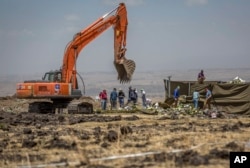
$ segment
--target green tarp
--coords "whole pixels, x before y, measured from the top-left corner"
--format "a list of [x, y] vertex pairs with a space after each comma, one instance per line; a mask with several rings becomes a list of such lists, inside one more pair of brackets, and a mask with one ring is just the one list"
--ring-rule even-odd
[[192, 96], [193, 91], [196, 89], [200, 92], [201, 97], [205, 97], [205, 88], [208, 87], [212, 92], [213, 97], [211, 102], [219, 111], [223, 111], [227, 113], [234, 114], [250, 115], [250, 83], [242, 84], [234, 84], [224, 83], [213, 81], [207, 81], [203, 84], [198, 84], [197, 82], [191, 81], [170, 81], [170, 85], [168, 81], [167, 81], [165, 85], [165, 88], [168, 95], [169, 89], [169, 85], [170, 87], [170, 91], [172, 94], [174, 90], [178, 85], [181, 87], [180, 92], [181, 96], [182, 95]]

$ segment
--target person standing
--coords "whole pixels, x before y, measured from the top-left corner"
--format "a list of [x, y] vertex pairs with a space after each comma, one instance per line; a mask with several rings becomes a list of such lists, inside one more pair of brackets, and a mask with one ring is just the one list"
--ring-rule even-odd
[[131, 90], [129, 92], [129, 98], [128, 103], [133, 102], [134, 105], [136, 105], [137, 101], [137, 96], [138, 98], [136, 91], [136, 89], [132, 89], [131, 87]]
[[106, 110], [107, 102], [107, 93], [105, 89], [100, 93], [101, 103], [102, 110]]
[[204, 71], [202, 69], [198, 75], [198, 79], [197, 77], [198, 81], [198, 83], [201, 84], [203, 84], [205, 79]]
[[178, 104], [180, 93], [179, 94], [180, 86], [177, 86], [174, 91], [173, 98], [174, 96], [174, 107], [176, 108]]
[[117, 101], [118, 95], [116, 89], [117, 88], [114, 88], [110, 95], [111, 109], [112, 110], [117, 108]]
[[130, 85], [128, 92], [128, 97], [127, 104], [128, 104], [132, 101], [131, 98], [131, 92], [133, 91], [131, 86]]
[[211, 103], [210, 105], [212, 97], [212, 92], [207, 88], [205, 88], [206, 95], [205, 98], [206, 96], [204, 103], [203, 109], [207, 109], [205, 108], [211, 109]]
[[136, 88], [133, 89], [133, 90], [135, 94], [135, 98], [134, 103], [135, 105], [138, 101], [138, 93]]
[[197, 109], [198, 109], [198, 105], [199, 99], [200, 96], [198, 91], [197, 90], [196, 88], [193, 93], [193, 98], [194, 108]]
[[145, 93], [144, 89], [141, 89], [142, 100], [142, 104], [145, 109], [147, 107], [146, 98], [146, 91]]
[[120, 108], [124, 108], [124, 102], [125, 94], [121, 88], [120, 87], [118, 94], [118, 96]]
[[102, 108], [102, 92], [104, 91], [100, 91], [99, 95], [98, 96], [99, 101], [101, 110]]

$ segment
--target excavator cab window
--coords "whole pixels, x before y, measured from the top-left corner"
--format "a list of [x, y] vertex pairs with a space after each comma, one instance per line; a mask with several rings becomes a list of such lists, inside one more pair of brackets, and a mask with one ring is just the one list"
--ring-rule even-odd
[[55, 82], [60, 82], [61, 80], [61, 75], [62, 77], [61, 72], [48, 72], [44, 75], [43, 79], [44, 81]]
[[49, 72], [45, 73], [45, 74], [43, 78], [44, 81], [48, 81], [53, 82], [54, 78], [54, 73], [50, 72]]
[[58, 82], [61, 81], [61, 75], [62, 77], [61, 72], [57, 72], [55, 73], [54, 74], [54, 82]]

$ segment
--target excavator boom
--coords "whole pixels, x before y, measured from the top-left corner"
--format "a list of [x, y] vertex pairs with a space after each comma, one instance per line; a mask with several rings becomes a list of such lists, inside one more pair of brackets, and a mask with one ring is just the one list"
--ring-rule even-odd
[[[77, 58], [79, 54], [85, 46], [95, 39], [101, 34], [113, 25], [114, 33], [114, 64], [118, 73], [118, 80], [123, 83], [124, 82], [129, 82], [132, 78], [133, 73], [135, 69], [135, 65], [134, 61], [126, 59], [125, 55], [126, 47], [127, 25], [128, 25], [126, 8], [124, 3], [120, 3], [118, 7], [101, 17], [89, 26], [78, 33], [74, 37], [72, 41], [67, 45], [64, 56], [63, 60], [62, 71], [62, 82], [72, 83], [74, 89], [76, 86], [76, 71], [75, 67]], [[111, 14], [115, 12], [115, 14]]]

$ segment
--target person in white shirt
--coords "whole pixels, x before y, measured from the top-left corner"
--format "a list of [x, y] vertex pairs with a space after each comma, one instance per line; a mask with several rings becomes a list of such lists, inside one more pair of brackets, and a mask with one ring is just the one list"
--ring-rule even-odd
[[145, 109], [147, 107], [146, 98], [146, 93], [143, 88], [142, 90], [141, 88], [142, 100], [142, 104]]

